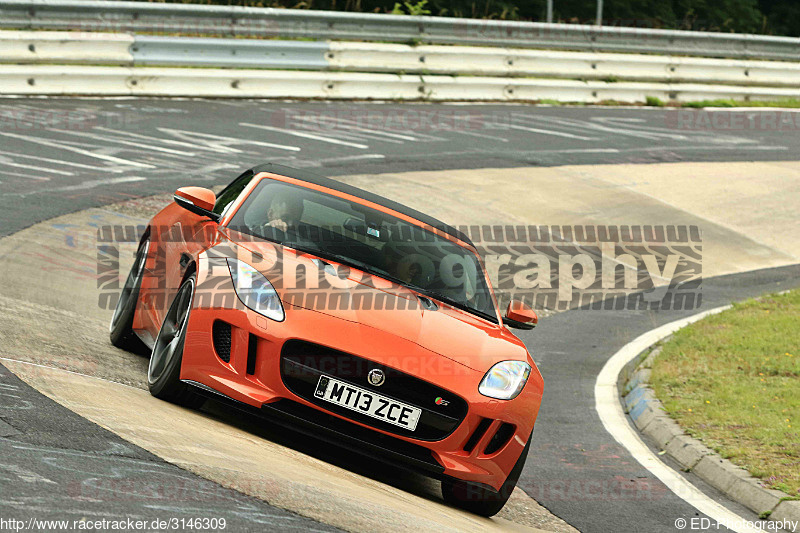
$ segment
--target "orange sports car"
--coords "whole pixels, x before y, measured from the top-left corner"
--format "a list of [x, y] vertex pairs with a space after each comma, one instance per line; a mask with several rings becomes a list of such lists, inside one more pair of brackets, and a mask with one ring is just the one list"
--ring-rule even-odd
[[445, 501], [484, 516], [496, 515], [508, 499], [524, 466], [543, 391], [543, 380], [525, 346], [508, 328], [531, 328], [538, 321], [533, 310], [513, 300], [502, 317], [479, 253], [465, 234], [431, 217], [366, 191], [321, 176], [268, 163], [245, 172], [217, 195], [207, 189], [192, 186], [176, 190], [174, 201], [151, 220], [142, 235], [136, 258], [118, 301], [110, 327], [112, 344], [125, 349], [149, 348], [149, 391], [156, 397], [190, 407], [199, 407], [208, 396], [260, 414], [313, 436], [440, 479]]

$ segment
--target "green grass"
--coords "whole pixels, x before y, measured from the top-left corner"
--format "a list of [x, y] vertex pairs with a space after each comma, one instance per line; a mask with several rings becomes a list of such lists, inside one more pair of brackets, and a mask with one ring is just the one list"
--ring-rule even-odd
[[682, 103], [683, 107], [697, 108], [710, 107], [768, 107], [800, 108], [800, 99], [793, 98], [787, 99], [772, 100], [756, 101], [744, 101], [729, 99], [723, 99], [707, 100]]
[[598, 106], [642, 106], [651, 107], [690, 108], [721, 107], [729, 108], [744, 107], [781, 108], [800, 108], [800, 99], [786, 99], [766, 101], [743, 101], [728, 99], [706, 100], [701, 101], [685, 102], [670, 101], [666, 102], [655, 96], [647, 96], [645, 103], [623, 102], [615, 100], [604, 100], [593, 103], [573, 102], [550, 100], [542, 100], [536, 103], [545, 103], [554, 105], [585, 106], [593, 105]]
[[768, 485], [795, 497], [800, 497], [800, 289], [783, 295], [770, 295], [735, 305], [732, 309], [705, 319], [678, 331], [663, 347], [653, 366], [651, 381], [656, 394], [672, 417], [691, 434], [734, 463], [745, 468]]

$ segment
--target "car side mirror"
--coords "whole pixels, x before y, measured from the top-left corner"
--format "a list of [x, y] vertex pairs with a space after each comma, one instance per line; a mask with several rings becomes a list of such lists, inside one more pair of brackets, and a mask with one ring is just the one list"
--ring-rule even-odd
[[208, 189], [200, 187], [183, 187], [176, 190], [173, 197], [175, 202], [180, 206], [187, 210], [202, 216], [205, 216], [216, 222], [220, 221], [220, 215], [216, 214], [212, 210], [216, 202], [216, 197], [214, 192]]
[[512, 300], [509, 304], [503, 322], [507, 326], [519, 329], [533, 329], [538, 323], [538, 317], [534, 310], [519, 300]]

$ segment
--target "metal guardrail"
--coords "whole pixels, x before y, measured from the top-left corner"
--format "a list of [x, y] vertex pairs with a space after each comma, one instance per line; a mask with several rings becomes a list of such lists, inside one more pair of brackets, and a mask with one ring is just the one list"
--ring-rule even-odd
[[338, 71], [368, 73], [416, 74], [422, 77], [438, 75], [577, 80], [597, 80], [612, 83], [625, 81], [667, 83], [696, 83], [708, 86], [735, 85], [746, 87], [800, 88], [800, 62], [719, 59], [654, 55], [518, 49], [491, 47], [424, 45], [330, 41], [299, 41], [295, 40], [168, 37], [119, 33], [84, 32], [0, 31], [0, 64], [63, 64], [112, 65], [136, 67], [202, 67], [234, 70], [241, 69], [315, 71]]
[[610, 52], [625, 52], [735, 58], [756, 58], [800, 61], [800, 38], [648, 29], [470, 19], [334, 12], [305, 10], [133, 2], [69, 0], [0, 0], [0, 28], [42, 30], [122, 31], [227, 36], [273, 37], [494, 46]]
[[183, 38], [148, 36], [137, 35], [131, 49], [134, 65], [201, 66], [232, 68], [277, 68], [315, 70], [326, 70], [329, 66], [325, 56], [330, 46], [325, 41], [319, 42], [200, 38]]
[[800, 97], [800, 89], [784, 87], [749, 87], [721, 85], [590, 81], [552, 79], [452, 76], [433, 75], [429, 76], [372, 73], [233, 69], [133, 67], [70, 65], [0, 65], [0, 94], [13, 95], [157, 96], [166, 97], [277, 98], [372, 100], [523, 102], [547, 100], [594, 103], [606, 100], [625, 102], [644, 102], [647, 97], [656, 97], [662, 100], [692, 101], [721, 98], [740, 100], [757, 100]]
[[70, 64], [133, 65], [133, 57], [130, 50], [135, 40], [133, 35], [125, 34], [87, 33], [32, 31], [0, 31], [0, 63], [22, 64], [29, 63]]

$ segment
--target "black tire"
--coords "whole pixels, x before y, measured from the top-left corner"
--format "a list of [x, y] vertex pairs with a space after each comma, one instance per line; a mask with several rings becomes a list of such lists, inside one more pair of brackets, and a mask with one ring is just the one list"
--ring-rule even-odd
[[147, 347], [132, 330], [132, 325], [139, 298], [140, 289], [143, 277], [146, 258], [149, 250], [150, 240], [146, 239], [139, 247], [135, 260], [120, 294], [109, 328], [110, 332], [110, 340], [113, 345], [121, 349], [143, 355], [150, 355]]
[[517, 462], [499, 491], [496, 491], [485, 485], [449, 478], [441, 482], [443, 499], [449, 504], [481, 516], [490, 517], [498, 513], [506, 504], [518, 481], [529, 452], [531, 437], [528, 441]]
[[166, 314], [153, 348], [148, 369], [148, 385], [150, 393], [157, 398], [191, 408], [200, 408], [206, 399], [194, 392], [191, 387], [180, 381], [181, 365], [185, 342], [187, 325], [192, 306], [196, 281], [196, 275], [192, 274], [181, 285]]

